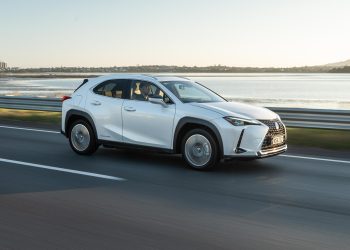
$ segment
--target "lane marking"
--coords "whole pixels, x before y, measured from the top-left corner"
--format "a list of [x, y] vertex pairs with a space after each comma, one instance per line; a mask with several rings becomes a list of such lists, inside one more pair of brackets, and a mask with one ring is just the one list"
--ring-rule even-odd
[[56, 134], [60, 134], [60, 132], [58, 131], [44, 130], [40, 129], [26, 128], [20, 127], [8, 126], [0, 125], [0, 128], [12, 129], [19, 130], [32, 131], [37, 132], [52, 133]]
[[278, 155], [281, 157], [295, 158], [302, 159], [314, 160], [321, 161], [332, 162], [341, 163], [350, 164], [350, 161], [343, 160], [329, 159], [325, 158], [311, 157], [304, 156], [290, 155]]
[[39, 164], [32, 163], [19, 161], [1, 158], [0, 157], [0, 162], [2, 162], [20, 165], [28, 166], [38, 168], [46, 169], [50, 170], [63, 172], [81, 175], [93, 177], [98, 178], [113, 180], [118, 181], [126, 181], [126, 179], [118, 177], [100, 174], [89, 172], [75, 170], [57, 167], [50, 166]]
[[[302, 156], [294, 155], [278, 155], [281, 157], [305, 159], [311, 160], [324, 161], [340, 163], [350, 164], [350, 161], [340, 160], [323, 158], [313, 157]], [[38, 132], [51, 133], [56, 134], [60, 134], [60, 132], [58, 131], [45, 130], [39, 129], [27, 128], [10, 126], [6, 126], [0, 125], [0, 128], [14, 129], [21, 130]]]

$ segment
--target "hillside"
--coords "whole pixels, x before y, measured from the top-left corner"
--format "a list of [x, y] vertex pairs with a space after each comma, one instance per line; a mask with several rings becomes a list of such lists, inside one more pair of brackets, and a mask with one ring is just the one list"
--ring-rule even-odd
[[346, 66], [350, 66], [350, 58], [349, 60], [343, 61], [341, 62], [331, 63], [324, 65], [323, 66], [335, 68], [345, 67]]

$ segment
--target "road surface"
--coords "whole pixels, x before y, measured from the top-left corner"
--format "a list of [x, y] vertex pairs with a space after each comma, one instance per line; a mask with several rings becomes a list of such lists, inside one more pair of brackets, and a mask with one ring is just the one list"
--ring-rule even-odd
[[47, 129], [31, 130], [17, 129], [7, 125], [0, 127], [0, 249], [278, 249], [350, 249], [350, 154], [336, 157], [317, 150], [309, 154], [291, 151], [285, 155], [256, 161], [235, 161], [221, 164], [217, 170], [210, 172], [200, 172], [187, 169], [179, 156], [149, 153], [144, 151], [121, 150], [100, 148], [95, 155], [89, 157], [76, 155], [69, 147], [67, 139], [58, 133], [47, 132]]

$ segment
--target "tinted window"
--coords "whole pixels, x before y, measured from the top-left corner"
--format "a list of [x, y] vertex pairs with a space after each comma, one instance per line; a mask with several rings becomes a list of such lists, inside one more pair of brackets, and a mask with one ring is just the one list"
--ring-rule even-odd
[[153, 84], [149, 82], [145, 81], [135, 80], [132, 82], [131, 89], [131, 100], [148, 101], [149, 96], [150, 97], [154, 97], [163, 98], [166, 104], [167, 103], [172, 103], [171, 101], [162, 90]]
[[197, 83], [190, 81], [163, 81], [165, 82], [160, 82], [168, 89], [183, 102], [185, 103], [194, 102], [200, 103], [217, 102], [222, 102], [227, 101], [214, 92]]
[[108, 97], [117, 98], [128, 99], [130, 96], [130, 88], [131, 80], [128, 80], [120, 79], [118, 80], [109, 80], [102, 83], [97, 86], [93, 89], [93, 92], [99, 95], [107, 96]]

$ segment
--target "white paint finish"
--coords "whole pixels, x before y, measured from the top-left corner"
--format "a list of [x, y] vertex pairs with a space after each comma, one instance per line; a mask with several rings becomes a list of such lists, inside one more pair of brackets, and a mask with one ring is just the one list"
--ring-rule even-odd
[[332, 162], [339, 163], [350, 164], [350, 161], [343, 160], [331, 159], [315, 157], [300, 156], [296, 155], [280, 155], [280, 157], [294, 158], [301, 159], [314, 160], [321, 161]]
[[[98, 138], [111, 141], [119, 142], [121, 141], [141, 145], [153, 146], [168, 149], [172, 149], [175, 129], [179, 121], [185, 117], [194, 118], [211, 123], [212, 126], [217, 128], [223, 142], [224, 154], [231, 157], [240, 156], [255, 157], [260, 150], [264, 138], [267, 130], [267, 126], [263, 125], [258, 129], [247, 126], [241, 127], [236, 127], [224, 120], [224, 116], [233, 116], [239, 118], [250, 119], [254, 120], [259, 119], [275, 119], [279, 116], [271, 111], [266, 109], [245, 104], [224, 102], [198, 103], [184, 103], [160, 82], [163, 78], [155, 76], [136, 74], [113, 74], [90, 79], [87, 83], [77, 90], [72, 96], [73, 101], [79, 94], [85, 98], [85, 106], [74, 106], [70, 100], [63, 102], [62, 115], [62, 121], [65, 121], [66, 113], [71, 109], [77, 109], [90, 115], [97, 130]], [[91, 90], [100, 83], [114, 79], [130, 79], [147, 81], [159, 87], [174, 103], [166, 108], [160, 105], [147, 102], [139, 102], [132, 100], [118, 100], [115, 98], [94, 95]], [[237, 154], [234, 150], [243, 127], [246, 129], [242, 141], [242, 146], [247, 151], [242, 154]], [[168, 78], [174, 81], [189, 81], [188, 79], [177, 77]], [[89, 103], [96, 101], [100, 101], [101, 105], [94, 105]], [[62, 124], [62, 130], [64, 130], [64, 124]]]
[[118, 177], [105, 175], [94, 173], [82, 171], [75, 170], [57, 167], [50, 166], [46, 165], [31, 163], [27, 162], [19, 161], [8, 159], [0, 158], [0, 162], [3, 162], [13, 164], [38, 168], [50, 170], [63, 172], [93, 177], [97, 178], [106, 179], [117, 181], [125, 181], [126, 179]]
[[125, 100], [123, 99], [108, 97], [96, 94], [91, 91], [87, 91], [87, 96], [85, 108], [88, 110], [90, 115], [94, 121], [97, 132], [98, 139], [107, 140], [118, 142], [122, 142], [122, 131], [123, 125], [121, 108]]
[[[122, 111], [123, 123], [123, 141], [127, 143], [171, 149], [172, 147], [172, 139], [173, 123], [176, 110], [175, 104], [168, 105], [165, 107], [159, 104], [151, 103], [147, 101], [125, 100]], [[126, 109], [132, 109], [135, 111], [129, 111]]]
[[10, 129], [21, 130], [36, 132], [51, 133], [56, 134], [60, 134], [60, 132], [58, 131], [44, 130], [40, 129], [26, 128], [21, 127], [9, 126], [0, 125], [0, 128]]
[[192, 103], [192, 105], [212, 110], [217, 112], [223, 115], [224, 116], [230, 116], [248, 119], [252, 119], [271, 120], [276, 119], [278, 118], [277, 114], [270, 110], [262, 107], [259, 107], [248, 104], [236, 102], [217, 102], [215, 103]]

